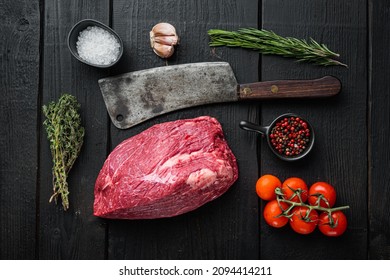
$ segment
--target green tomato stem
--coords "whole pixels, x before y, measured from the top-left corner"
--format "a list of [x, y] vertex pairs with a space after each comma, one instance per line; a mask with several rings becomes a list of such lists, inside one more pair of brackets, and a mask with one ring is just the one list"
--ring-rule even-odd
[[[302, 191], [301, 189], [295, 190], [294, 189], [294, 194], [291, 198], [291, 199], [297, 196], [299, 200], [299, 202], [295, 202], [284, 198], [282, 190], [278, 187], [275, 191], [277, 198], [278, 203], [281, 208], [283, 212], [280, 216], [284, 216], [290, 218], [292, 217], [291, 211], [294, 207], [299, 206], [305, 207], [309, 209], [310, 210], [306, 212], [307, 218], [312, 210], [316, 210], [324, 212], [327, 212], [330, 218], [331, 223], [332, 222], [331, 215], [333, 212], [348, 209], [351, 207], [347, 206], [343, 206], [332, 208], [328, 208], [320, 206], [320, 204], [321, 200], [317, 200], [316, 205], [310, 205], [303, 202], [302, 199], [301, 195]], [[288, 209], [283, 209], [280, 205], [280, 201], [289, 205]]]
[[308, 208], [311, 210], [316, 210], [326, 212], [332, 212], [344, 210], [351, 208], [348, 206], [343, 206], [332, 208], [328, 208], [322, 207], [318, 205], [311, 205], [301, 202], [294, 202], [289, 200], [283, 199], [278, 199], [278, 201], [287, 203], [291, 205], [288, 210], [292, 209], [294, 207], [299, 206], [303, 206]]

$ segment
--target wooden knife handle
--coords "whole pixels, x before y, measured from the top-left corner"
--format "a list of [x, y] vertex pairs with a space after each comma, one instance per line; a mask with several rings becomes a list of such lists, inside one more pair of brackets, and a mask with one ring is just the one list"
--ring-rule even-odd
[[238, 94], [240, 100], [266, 99], [289, 98], [309, 98], [328, 97], [333, 96], [339, 93], [341, 89], [341, 84], [340, 80], [332, 76], [325, 76], [321, 78], [310, 80], [282, 80], [259, 82], [239, 85]]

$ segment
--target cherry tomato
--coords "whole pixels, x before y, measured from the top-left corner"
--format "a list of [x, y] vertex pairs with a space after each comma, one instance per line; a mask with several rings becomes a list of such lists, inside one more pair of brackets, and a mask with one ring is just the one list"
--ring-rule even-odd
[[292, 177], [285, 180], [282, 185], [282, 191], [284, 195], [284, 198], [290, 200], [294, 202], [300, 202], [298, 196], [294, 196], [294, 190], [302, 189], [301, 196], [302, 202], [306, 202], [308, 195], [308, 191], [307, 184], [301, 178], [293, 177]]
[[341, 235], [346, 231], [347, 225], [347, 219], [344, 213], [340, 211], [336, 211], [332, 213], [333, 224], [329, 222], [329, 214], [325, 212], [321, 213], [319, 220], [318, 226], [320, 231], [325, 235], [327, 236], [336, 237]]
[[262, 176], [257, 180], [256, 185], [256, 191], [258, 196], [264, 200], [268, 201], [276, 199], [275, 189], [277, 188], [281, 188], [282, 184], [280, 180], [275, 176], [273, 175], [267, 174]]
[[320, 201], [320, 205], [321, 207], [330, 208], [334, 206], [336, 199], [336, 192], [334, 188], [329, 184], [325, 182], [316, 182], [309, 188], [309, 192], [308, 203], [311, 205], [317, 205], [318, 200]]
[[276, 217], [282, 213], [282, 211], [281, 206], [285, 211], [288, 207], [287, 203], [281, 202], [280, 201], [280, 205], [279, 205], [277, 200], [272, 200], [267, 203], [264, 209], [263, 214], [265, 220], [267, 224], [273, 227], [278, 228], [285, 226], [288, 222], [288, 218], [283, 216], [279, 217]]
[[317, 225], [318, 221], [318, 214], [316, 210], [311, 210], [308, 217], [306, 217], [307, 213], [310, 210], [306, 207], [302, 206], [296, 206], [292, 211], [293, 215], [290, 219], [290, 225], [292, 229], [296, 232], [300, 234], [309, 234], [314, 231]]

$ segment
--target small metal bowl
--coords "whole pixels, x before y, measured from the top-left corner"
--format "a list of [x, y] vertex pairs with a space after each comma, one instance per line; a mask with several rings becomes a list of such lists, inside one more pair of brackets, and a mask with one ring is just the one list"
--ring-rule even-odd
[[[107, 68], [112, 66], [116, 64], [120, 59], [123, 53], [123, 41], [115, 31], [109, 27], [98, 21], [91, 19], [84, 19], [75, 24], [70, 31], [68, 35], [68, 39], [67, 41], [68, 47], [72, 55], [79, 61], [88, 65], [100, 68]], [[100, 64], [94, 64], [87, 61], [80, 57], [78, 53], [76, 45], [80, 32], [84, 30], [90, 26], [96, 26], [101, 28], [107, 31], [113, 35], [118, 41], [120, 46], [118, 56], [116, 60], [109, 64], [104, 65]]]
[[[245, 121], [241, 121], [239, 125], [244, 130], [256, 132], [267, 138], [268, 145], [273, 153], [279, 158], [286, 161], [295, 161], [301, 159], [307, 155], [312, 149], [314, 144], [315, 136], [314, 131], [312, 126], [306, 119], [296, 115], [292, 113], [286, 113], [275, 118], [269, 126], [262, 126]], [[300, 154], [293, 156], [285, 156], [279, 153], [272, 145], [270, 137], [270, 134], [272, 130], [277, 123], [277, 122], [286, 117], [298, 117], [306, 122], [309, 130], [310, 130], [310, 138], [308, 143], [305, 149]]]

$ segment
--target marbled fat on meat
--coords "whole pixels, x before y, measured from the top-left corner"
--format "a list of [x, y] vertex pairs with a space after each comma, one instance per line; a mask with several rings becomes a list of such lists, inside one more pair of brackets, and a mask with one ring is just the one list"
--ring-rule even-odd
[[150, 219], [176, 216], [193, 210], [225, 193], [238, 178], [238, 171], [236, 159], [225, 140], [220, 122], [211, 117], [206, 116], [193, 119], [179, 120], [155, 125], [141, 133], [124, 141], [113, 150], [106, 160], [96, 180], [95, 188], [94, 215], [105, 218], [120, 219]]

